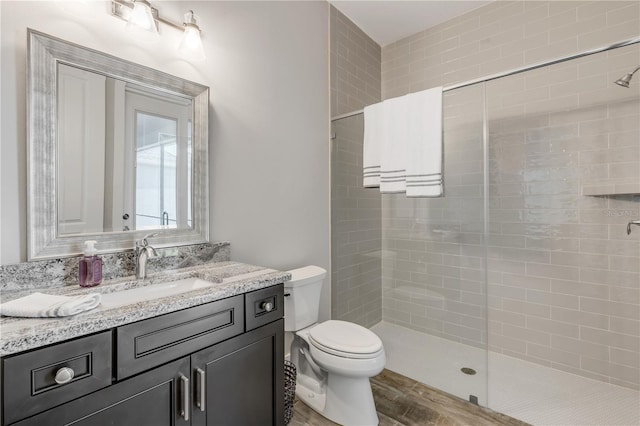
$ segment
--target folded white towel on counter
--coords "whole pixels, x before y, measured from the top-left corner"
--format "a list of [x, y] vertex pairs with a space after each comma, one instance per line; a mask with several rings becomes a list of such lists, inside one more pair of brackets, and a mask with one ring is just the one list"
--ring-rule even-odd
[[99, 305], [101, 298], [101, 294], [97, 293], [93, 293], [77, 296], [69, 296], [51, 295], [37, 292], [24, 297], [0, 304], [0, 315], [16, 317], [61, 317], [73, 315], [92, 309]]

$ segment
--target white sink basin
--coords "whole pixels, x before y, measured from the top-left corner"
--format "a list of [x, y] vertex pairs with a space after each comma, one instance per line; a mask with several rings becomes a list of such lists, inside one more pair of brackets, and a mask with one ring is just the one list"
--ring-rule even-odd
[[101, 305], [106, 308], [113, 308], [129, 304], [161, 298], [175, 295], [213, 286], [217, 284], [197, 278], [188, 278], [180, 280], [150, 285], [132, 289], [103, 294], [101, 300]]

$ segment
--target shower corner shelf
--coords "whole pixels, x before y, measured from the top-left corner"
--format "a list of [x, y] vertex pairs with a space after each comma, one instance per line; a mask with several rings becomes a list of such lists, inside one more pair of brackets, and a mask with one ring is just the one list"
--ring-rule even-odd
[[582, 187], [582, 194], [585, 196], [600, 196], [623, 195], [640, 195], [640, 182], [636, 181], [603, 181], [595, 183], [585, 183]]

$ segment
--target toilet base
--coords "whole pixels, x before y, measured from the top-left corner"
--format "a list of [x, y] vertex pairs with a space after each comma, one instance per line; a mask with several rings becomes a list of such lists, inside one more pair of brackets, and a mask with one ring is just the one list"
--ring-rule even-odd
[[316, 382], [307, 376], [299, 377], [296, 387], [296, 396], [313, 410], [336, 423], [347, 426], [376, 426], [379, 422], [369, 380], [365, 377], [358, 378], [329, 374], [325, 385]]
[[[323, 392], [319, 392], [315, 389], [310, 388], [298, 382], [296, 385], [296, 397], [307, 405], [315, 411], [321, 414], [324, 409], [326, 401], [326, 394]], [[312, 386], [313, 388], [317, 388], [316, 386]]]

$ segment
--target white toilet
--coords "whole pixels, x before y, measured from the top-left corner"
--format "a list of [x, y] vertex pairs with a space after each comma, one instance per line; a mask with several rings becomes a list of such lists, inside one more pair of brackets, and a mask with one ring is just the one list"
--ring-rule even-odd
[[379, 424], [371, 389], [369, 378], [378, 374], [383, 370], [386, 358], [382, 343], [378, 336], [366, 328], [350, 322], [331, 320], [318, 324], [318, 314], [321, 289], [327, 270], [316, 266], [307, 266], [302, 268], [291, 270], [292, 279], [284, 284], [285, 290], [285, 331], [295, 332], [290, 350], [290, 358], [297, 368], [296, 394], [298, 398], [325, 417], [339, 424], [349, 426], [356, 425], [369, 426]]

